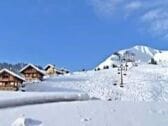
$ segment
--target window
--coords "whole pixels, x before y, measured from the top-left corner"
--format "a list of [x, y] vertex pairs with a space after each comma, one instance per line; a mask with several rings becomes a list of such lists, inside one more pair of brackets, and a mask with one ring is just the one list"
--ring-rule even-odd
[[26, 77], [29, 77], [29, 74], [25, 74]]
[[34, 79], [36, 76], [37, 78], [37, 74], [33, 74]]
[[3, 79], [8, 79], [9, 77], [9, 75], [7, 74], [5, 74], [3, 75], [2, 76]]
[[11, 82], [10, 85], [13, 86], [16, 84], [13, 82]]
[[5, 82], [5, 86], [7, 86], [9, 83], [10, 82]]

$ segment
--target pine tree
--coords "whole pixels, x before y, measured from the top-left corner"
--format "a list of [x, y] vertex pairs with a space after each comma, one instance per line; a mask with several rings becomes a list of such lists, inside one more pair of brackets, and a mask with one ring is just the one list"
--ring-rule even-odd
[[157, 62], [153, 59], [155, 58], [151, 58], [151, 60], [150, 64], [157, 65]]

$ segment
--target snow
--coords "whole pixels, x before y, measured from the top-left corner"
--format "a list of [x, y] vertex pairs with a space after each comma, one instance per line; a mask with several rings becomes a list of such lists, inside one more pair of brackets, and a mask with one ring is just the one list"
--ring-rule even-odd
[[[118, 51], [118, 53], [122, 55], [123, 56], [126, 51], [127, 53], [127, 51], [131, 53], [134, 53], [135, 54], [135, 58], [136, 62], [141, 62], [146, 63], [152, 58], [153, 58], [155, 54], [162, 52], [162, 51], [155, 49], [153, 49], [153, 48], [141, 45], [136, 45], [138, 46], [135, 46], [131, 48]], [[113, 54], [110, 56], [104, 61], [97, 66], [97, 68], [103, 69], [104, 66], [110, 66], [110, 68], [113, 64], [117, 65], [121, 63], [118, 61], [119, 60], [113, 57], [117, 57]]]
[[72, 101], [78, 101], [89, 100], [89, 98], [87, 94], [80, 92], [46, 92], [48, 93], [42, 92], [30, 92], [26, 93], [18, 92], [0, 92], [0, 108], [6, 108], [18, 106], [30, 105], [37, 104], [47, 103], [54, 102]]
[[18, 75], [15, 73], [7, 69], [2, 69], [0, 72], [0, 74], [4, 72], [8, 73], [12, 75], [17, 78], [21, 79], [21, 80], [25, 81], [25, 78], [24, 78], [19, 75]]
[[116, 88], [116, 90], [114, 86], [113, 87], [114, 79], [119, 75], [113, 74], [110, 73], [116, 73], [116, 69], [112, 69], [109, 71], [103, 71], [97, 72], [93, 71], [83, 72], [76, 72], [70, 75], [62, 76], [56, 76], [49, 78], [45, 81], [41, 83], [29, 84], [26, 85], [25, 90], [31, 92], [41, 92], [41, 91], [45, 92], [49, 91], [52, 92], [61, 90], [63, 87], [63, 90], [68, 90], [81, 91], [87, 93], [91, 98], [94, 97], [98, 98], [107, 99], [108, 99], [110, 95], [111, 98], [112, 93], [116, 91], [117, 92], [119, 92], [120, 89]]
[[161, 52], [159, 50], [151, 48], [151, 47], [140, 45], [138, 45], [129, 49], [122, 50], [121, 52], [124, 52], [129, 51], [135, 53], [136, 56], [134, 56], [138, 59], [136, 60], [140, 60], [144, 62], [145, 62], [149, 60], [151, 60], [149, 59], [155, 55], [155, 54]]
[[136, 126], [167, 126], [168, 120], [168, 108], [167, 104], [168, 100], [168, 70], [166, 66], [162, 65], [154, 65], [142, 63], [137, 65], [137, 67], [129, 65], [128, 71], [124, 71], [125, 74], [124, 79], [124, 87], [120, 88], [120, 76], [117, 68], [112, 68], [105, 70], [96, 71], [76, 72], [67, 75], [47, 77], [43, 82], [29, 83], [25, 83], [25, 87], [23, 89], [27, 92], [8, 92], [0, 91], [0, 126], [63, 126]]
[[57, 71], [61, 73], [65, 73], [62, 71], [66, 69], [61, 69], [56, 67], [56, 66], [51, 64], [47, 64], [44, 68], [44, 70], [47, 70], [47, 68], [53, 68]]
[[21, 73], [30, 66], [42, 74], [45, 75], [47, 73], [45, 71], [40, 69], [34, 65], [30, 63], [29, 64], [25, 66], [25, 67], [20, 70], [20, 74]]
[[42, 126], [42, 122], [37, 120], [29, 119], [31, 118], [26, 118], [23, 116], [24, 117], [20, 117], [14, 122], [13, 122], [12, 126]]
[[[64, 76], [56, 76], [49, 78], [43, 82], [39, 83], [29, 84], [26, 85], [25, 90], [28, 92], [45, 92], [66, 91], [70, 90], [75, 91], [79, 91], [83, 92], [87, 94], [92, 98], [100, 99], [104, 100], [123, 101], [134, 101], [132, 102], [139, 101], [168, 101], [168, 69], [165, 69], [165, 67], [160, 65], [141, 64], [140, 63], [138, 67], [130, 67], [128, 71], [123, 71], [128, 75], [124, 76], [124, 88], [120, 88], [120, 75], [118, 74], [118, 70], [115, 68], [107, 70], [95, 71], [80, 72], [76, 72], [72, 74]], [[114, 83], [117, 83], [117, 86], [114, 86]]]
[[[118, 126], [167, 126], [168, 120], [168, 108], [167, 103], [162, 102], [148, 103], [143, 103], [121, 102], [115, 102], [99, 101], [94, 101], [74, 102], [66, 103], [68, 102], [37, 105], [20, 107], [0, 110], [0, 125], [3, 126], [10, 126], [16, 122], [16, 124], [17, 124], [21, 123], [26, 121], [24, 120], [34, 120], [38, 122], [37, 125], [25, 125], [28, 126], [41, 126], [39, 125], [46, 126], [113, 126], [111, 125]], [[20, 115], [25, 115], [25, 117], [20, 117]], [[19, 125], [15, 125], [13, 126], [17, 126]]]
[[158, 53], [154, 56], [154, 60], [159, 64], [164, 65], [168, 65], [168, 51], [164, 51], [166, 52]]
[[46, 64], [48, 65], [44, 66], [44, 70], [46, 70], [48, 67], [55, 68], [55, 65], [50, 64]]
[[[120, 126], [167, 126], [168, 120], [168, 108], [167, 104], [168, 100], [168, 71], [167, 67], [160, 65], [140, 64], [136, 67], [132, 66], [125, 72], [128, 76], [124, 76], [124, 88], [120, 88], [120, 77], [116, 68], [98, 71], [76, 72], [68, 75], [60, 76], [55, 76], [47, 78], [44, 82], [30, 83], [32, 84], [27, 83], [24, 88], [26, 92], [0, 92], [0, 126], [57, 126], [109, 126], [113, 125]], [[117, 86], [113, 85], [117, 82]]]

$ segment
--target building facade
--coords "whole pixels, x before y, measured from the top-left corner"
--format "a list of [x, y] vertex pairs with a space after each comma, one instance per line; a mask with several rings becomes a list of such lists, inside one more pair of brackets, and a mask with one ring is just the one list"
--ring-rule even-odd
[[64, 74], [63, 71], [60, 70], [55, 67], [55, 65], [49, 64], [45, 66], [44, 69], [46, 71], [47, 75], [63, 75]]
[[7, 69], [2, 69], [0, 72], [0, 90], [18, 90], [19, 88], [25, 80], [24, 78], [17, 74]]
[[44, 71], [40, 69], [36, 66], [32, 64], [29, 64], [27, 65], [21, 70], [20, 71], [21, 74], [23, 74], [26, 80], [29, 81], [39, 80], [42, 81], [44, 76], [45, 76], [45, 72]]

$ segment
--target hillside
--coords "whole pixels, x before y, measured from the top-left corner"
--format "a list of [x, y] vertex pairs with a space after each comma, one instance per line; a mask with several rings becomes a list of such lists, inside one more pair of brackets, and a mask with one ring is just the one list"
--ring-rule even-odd
[[119, 51], [114, 53], [104, 61], [97, 66], [97, 68], [103, 69], [106, 66], [112, 67], [114, 63], [116, 65], [120, 64], [120, 60], [124, 59], [126, 57], [130, 59], [130, 60], [134, 60], [135, 62], [142, 63], [148, 63], [151, 59], [152, 58], [153, 58], [155, 54], [159, 53], [163, 52], [162, 51], [155, 49], [154, 49], [150, 47], [140, 45], [136, 46], [135, 46], [131, 48], [122, 50]]
[[164, 65], [168, 65], [168, 51], [165, 51], [161, 53], [157, 53], [154, 57], [154, 59], [157, 63], [158, 64]]
[[5, 126], [11, 125], [12, 126], [53, 126], [57, 125], [62, 126], [85, 126], [83, 125], [92, 126], [102, 126], [106, 125], [109, 126], [113, 125], [122, 126], [128, 126], [132, 125], [137, 126], [159, 126], [157, 125], [167, 126], [168, 106], [167, 108], [168, 96], [168, 72], [167, 67], [160, 65], [142, 64], [138, 64], [138, 66], [129, 68], [124, 77], [124, 87], [120, 88], [120, 77], [117, 68], [98, 71], [75, 72], [62, 76], [54, 76], [46, 78], [43, 82], [29, 83], [25, 83], [25, 87], [21, 88], [27, 92], [0, 92], [0, 115], [1, 121], [0, 125]]
[[[106, 65], [112, 65], [113, 63], [120, 64], [120, 60], [126, 56], [129, 60], [133, 60], [139, 63], [128, 68], [128, 71], [123, 71], [123, 76], [124, 87], [120, 87], [121, 79], [121, 74], [119, 74], [118, 68], [111, 68], [104, 70], [96, 71], [92, 70], [88, 71], [70, 73], [65, 75], [45, 77], [44, 81], [31, 83], [27, 82], [24, 85], [18, 92], [0, 92], [0, 115], [1, 121], [0, 125], [7, 126], [9, 125], [14, 126], [53, 126], [57, 125], [62, 126], [85, 126], [83, 125], [92, 126], [102, 126], [106, 125], [109, 126], [113, 125], [122, 126], [128, 126], [132, 125], [137, 126], [159, 126], [157, 125], [167, 126], [168, 109], [167, 105], [168, 99], [168, 70], [166, 65], [160, 65], [163, 61], [167, 62], [167, 52], [163, 51], [163, 52], [148, 47], [140, 46], [135, 46], [135, 47], [117, 52], [107, 59], [102, 66], [102, 69]], [[159, 64], [155, 65], [149, 64], [147, 62], [154, 57]], [[15, 65], [18, 67], [8, 65], [8, 67], [16, 70], [19, 70], [22, 65]], [[133, 59], [130, 55], [135, 56]], [[121, 56], [119, 60], [119, 55]]]
[[[64, 76], [57, 76], [49, 78], [45, 81], [39, 84], [40, 83], [35, 83], [34, 85], [30, 85], [30, 84], [26, 86], [25, 90], [31, 92], [60, 92], [64, 91], [69, 92], [75, 91], [88, 93], [87, 94], [92, 98], [96, 98], [105, 100], [124, 101], [168, 101], [168, 82], [167, 84], [168, 77], [168, 73], [167, 68], [166, 70], [164, 66], [156, 65], [151, 65], [145, 64], [147, 65], [140, 65], [137, 67], [133, 67], [128, 70], [128, 72], [124, 72], [128, 75], [124, 77], [124, 88], [120, 88], [120, 75], [118, 75], [118, 73], [117, 69], [113, 69], [98, 71], [79, 72]], [[116, 86], [114, 86], [114, 82], [115, 83], [119, 84]]]

